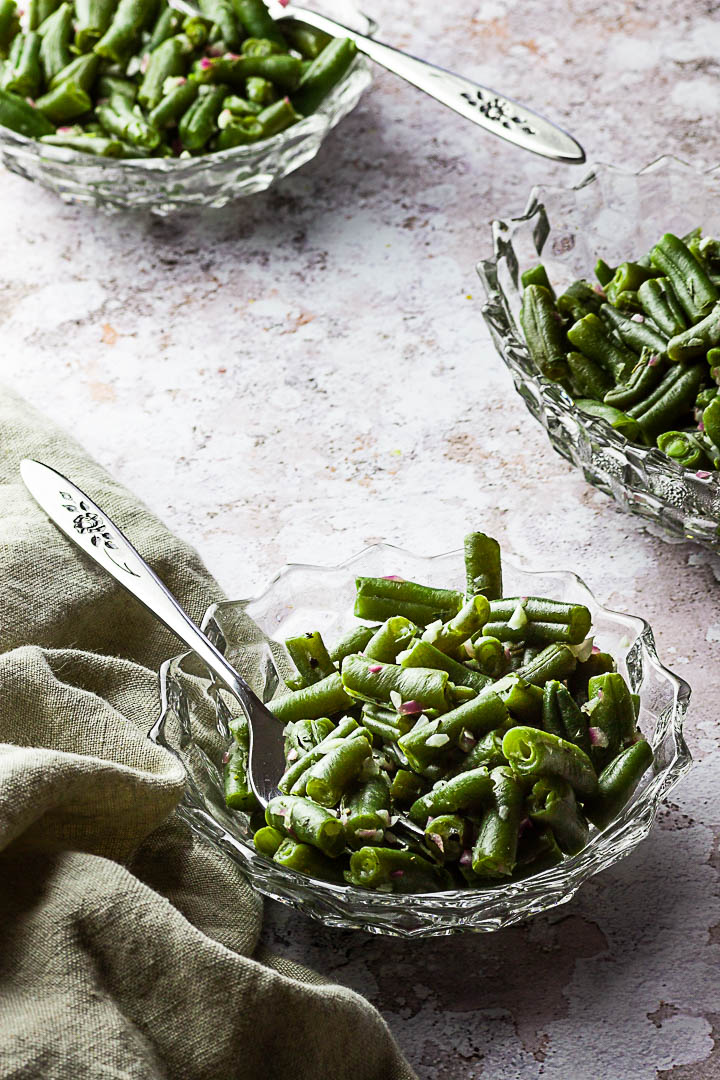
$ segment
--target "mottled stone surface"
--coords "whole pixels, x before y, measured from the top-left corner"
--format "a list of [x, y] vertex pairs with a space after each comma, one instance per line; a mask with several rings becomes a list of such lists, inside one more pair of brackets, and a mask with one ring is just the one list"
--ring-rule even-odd
[[[697, 767], [673, 796], [651, 837], [633, 856], [588, 884], [570, 904], [507, 933], [408, 943], [332, 931], [269, 903], [267, 944], [364, 993], [379, 1006], [423, 1080], [467, 1080], [478, 1077], [560, 1080], [709, 1080], [720, 1076], [718, 737], [715, 710], [720, 634], [717, 562], [688, 545], [668, 545], [650, 536], [556, 457], [516, 396], [484, 328], [474, 262], [488, 251], [488, 220], [521, 209], [533, 182], [577, 180], [581, 175], [507, 148], [382, 74], [357, 111], [331, 136], [317, 160], [273, 190], [217, 214], [187, 215], [164, 221], [71, 208], [16, 177], [0, 172], [1, 375], [74, 431], [93, 453], [199, 549], [230, 595], [247, 595], [286, 560], [336, 562], [378, 537], [430, 553], [456, 546], [466, 527], [482, 525], [530, 564], [573, 567], [610, 606], [646, 614], [656, 630], [661, 656], [695, 687], [688, 732]], [[418, 1], [378, 11], [386, 38], [499, 87], [570, 125], [593, 158], [641, 166], [665, 151], [708, 165], [718, 161], [720, 21], [716, 2], [533, 0]]]

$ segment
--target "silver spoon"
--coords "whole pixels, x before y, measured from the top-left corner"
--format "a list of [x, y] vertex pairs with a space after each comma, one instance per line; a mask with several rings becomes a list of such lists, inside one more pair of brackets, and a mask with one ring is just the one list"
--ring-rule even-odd
[[[572, 136], [539, 114], [487, 87], [380, 42], [320, 13], [293, 4], [270, 0], [267, 7], [273, 19], [286, 19], [301, 22], [334, 36], [343, 36], [352, 39], [360, 52], [464, 117], [514, 145], [559, 162], [580, 165], [586, 160], [584, 150]], [[203, 17], [200, 9], [186, 0], [168, 0], [169, 6], [183, 14]]]
[[[133, 595], [189, 648], [196, 653], [239, 703], [248, 720], [250, 739], [248, 777], [252, 789], [263, 808], [279, 792], [277, 784], [285, 769], [282, 726], [223, 655], [199, 628], [122, 532], [88, 496], [63, 475], [45, 464], [25, 458], [20, 465], [21, 476], [30, 493], [57, 527]], [[423, 830], [402, 817], [393, 827], [418, 839], [424, 838]]]

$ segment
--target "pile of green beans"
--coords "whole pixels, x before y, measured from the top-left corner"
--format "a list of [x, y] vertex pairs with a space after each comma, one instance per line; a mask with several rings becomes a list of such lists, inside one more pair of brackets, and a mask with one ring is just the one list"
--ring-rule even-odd
[[[502, 560], [496, 540], [476, 531], [465, 538], [466, 591], [433, 588], [394, 577], [356, 578], [355, 625], [329, 650], [316, 630], [285, 642], [298, 673], [268, 706], [284, 726], [286, 770], [263, 817], [247, 782], [248, 731], [244, 718], [232, 722], [233, 746], [224, 759], [226, 805], [250, 815], [256, 849], [279, 864], [318, 878], [394, 893], [425, 892], [484, 885], [523, 878], [556, 864], [585, 847], [591, 823], [602, 830], [625, 805], [653, 760], [652, 750], [637, 728], [638, 698], [631, 693], [611, 656], [592, 646], [590, 611], [583, 605], [536, 597], [502, 597]], [[407, 830], [392, 831], [400, 814], [418, 825], [424, 836], [407, 841]]]
[[183, 16], [161, 0], [30, 0], [22, 15], [14, 0], [0, 0], [0, 125], [41, 142], [108, 158], [190, 157], [269, 139], [314, 111], [346, 73], [356, 53], [355, 44], [299, 24], [276, 24], [262, 0], [199, 0], [202, 17]]
[[595, 267], [596, 283], [578, 279], [557, 296], [541, 263], [521, 274], [523, 289], [521, 322], [528, 348], [541, 373], [566, 388], [582, 412], [604, 419], [629, 441], [658, 448], [666, 455], [704, 480], [720, 467], [720, 241], [704, 236], [699, 228], [681, 238], [667, 232], [646, 255], [613, 268], [600, 258]]

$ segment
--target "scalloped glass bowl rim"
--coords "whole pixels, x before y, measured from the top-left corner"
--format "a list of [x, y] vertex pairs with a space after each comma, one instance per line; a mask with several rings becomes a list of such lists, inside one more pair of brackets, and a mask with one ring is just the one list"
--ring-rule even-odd
[[[540, 184], [532, 187], [523, 213], [515, 217], [492, 219], [494, 258], [478, 261], [476, 268], [488, 293], [488, 299], [483, 306], [483, 314], [487, 316], [494, 298], [500, 298], [504, 308], [504, 295], [497, 290], [490, 290], [485, 267], [497, 267], [499, 257], [496, 244], [498, 231], [531, 220], [537, 204], [542, 201], [543, 193], [550, 191], [578, 191], [596, 181], [598, 173], [603, 172], [639, 177], [665, 167], [679, 167], [698, 177], [716, 175], [720, 176], [720, 164], [703, 169], [672, 155], [661, 155], [637, 171], [602, 161], [589, 165], [587, 173], [579, 183], [570, 185]], [[538, 372], [531, 377], [543, 394], [550, 398], [554, 405], [569, 414], [591, 432], [597, 432], [600, 437], [624, 453], [635, 455], [637, 459], [666, 472], [670, 476], [717, 487], [720, 495], [720, 470], [712, 471], [708, 477], [698, 476], [697, 471], [683, 467], [656, 448], [632, 442], [613, 428], [604, 418], [590, 416], [578, 409], [569, 394], [560, 386]], [[508, 320], [507, 332], [512, 338], [513, 345], [523, 353], [529, 364], [533, 364], [524, 341], [515, 331], [514, 321]]]
[[[629, 853], [650, 831], [660, 802], [690, 768], [692, 759], [682, 733], [683, 720], [691, 692], [689, 684], [662, 664], [657, 656], [651, 628], [643, 618], [616, 611], [599, 604], [591, 590], [579, 576], [568, 570], [531, 570], [504, 555], [504, 565], [517, 573], [562, 578], [572, 582], [590, 598], [599, 611], [631, 629], [635, 636], [632, 644], [641, 639], [645, 658], [673, 688], [673, 714], [667, 726], [673, 737], [674, 754], [667, 766], [653, 776], [634, 801], [602, 832], [594, 832], [588, 845], [577, 855], [565, 858], [558, 866], [521, 880], [483, 889], [464, 889], [396, 895], [331, 883], [281, 867], [256, 852], [247, 839], [229, 835], [221, 824], [224, 839], [230, 842], [234, 854], [259, 892], [285, 903], [291, 902], [287, 894], [295, 886], [302, 890], [310, 888], [362, 910], [370, 904], [389, 913], [402, 906], [419, 909], [428, 904], [427, 914], [438, 916], [437, 905], [442, 901], [465, 909], [472, 901], [474, 909], [483, 904], [519, 898], [525, 893], [541, 894], [544, 884], [553, 898], [543, 909], [567, 902], [587, 879]], [[215, 611], [228, 607], [245, 607], [265, 601], [286, 577], [297, 572], [331, 573], [349, 569], [372, 553], [387, 552], [430, 563], [461, 556], [459, 549], [432, 556], [419, 556], [393, 544], [370, 545], [341, 563], [332, 566], [303, 563], [287, 563], [270, 580], [267, 586], [250, 598], [212, 604], [203, 621], [204, 627]], [[165, 662], [161, 669], [161, 713], [149, 734], [149, 738], [177, 754], [163, 737], [164, 717], [167, 709], [166, 674], [170, 665], [191, 654], [186, 653]], [[415, 936], [478, 929], [469, 922], [467, 926], [445, 923], [441, 928], [412, 931], [367, 927], [370, 931]], [[633, 845], [614, 852], [611, 844], [618, 834], [633, 825], [640, 828]], [[271, 869], [272, 877], [284, 881], [289, 889], [279, 893], [265, 880], [261, 868]], [[522, 911], [517, 918], [506, 918], [498, 925], [506, 925], [529, 915], [531, 911]], [[558, 895], [558, 872], [565, 878], [562, 895]], [[461, 920], [473, 913], [462, 909], [456, 917]], [[339, 925], [352, 926], [341, 917], [333, 920]], [[650, 819], [635, 811], [652, 810]]]

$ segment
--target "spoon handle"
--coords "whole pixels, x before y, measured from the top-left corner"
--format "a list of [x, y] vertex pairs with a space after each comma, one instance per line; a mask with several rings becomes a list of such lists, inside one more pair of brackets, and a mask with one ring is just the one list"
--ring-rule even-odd
[[585, 162], [585, 152], [572, 136], [542, 116], [487, 87], [375, 40], [317, 12], [290, 3], [282, 8], [274, 3], [271, 7], [273, 16], [300, 21], [335, 36], [342, 35], [352, 39], [360, 52], [464, 117], [514, 145], [560, 162], [578, 164]]
[[194, 652], [239, 701], [247, 716], [250, 728], [251, 742], [249, 778], [258, 797], [266, 803], [284, 769], [284, 759], [278, 723], [238, 673], [192, 620], [173, 595], [107, 514], [66, 477], [43, 463], [25, 458], [19, 468], [27, 489], [58, 528], [81, 548], [93, 561], [110, 574]]

